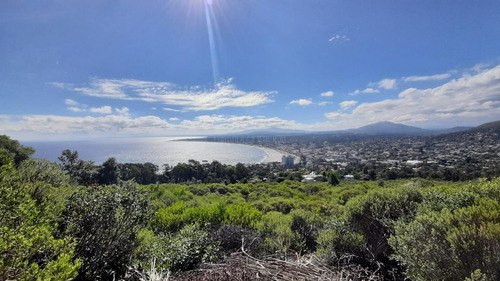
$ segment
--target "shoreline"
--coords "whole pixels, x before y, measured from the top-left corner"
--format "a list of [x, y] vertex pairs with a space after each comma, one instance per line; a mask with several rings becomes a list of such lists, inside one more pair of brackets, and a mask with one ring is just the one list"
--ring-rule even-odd
[[290, 155], [294, 157], [296, 161], [301, 158], [296, 155], [279, 150], [272, 148], [261, 146], [247, 144], [243, 144], [263, 150], [267, 155], [264, 159], [257, 163], [261, 164], [264, 163], [280, 162], [280, 164], [282, 160], [282, 156], [286, 155]]
[[255, 164], [260, 164], [278, 162], [282, 163], [282, 156], [286, 155], [286, 156], [290, 155], [294, 157], [295, 161], [299, 161], [300, 157], [294, 154], [286, 152], [273, 148], [258, 145], [243, 143], [232, 142], [212, 141], [207, 141], [205, 137], [191, 137], [193, 138], [188, 138], [172, 140], [170, 141], [193, 141], [208, 142], [217, 143], [230, 144], [243, 145], [252, 147], [257, 148], [265, 152], [267, 156], [259, 162], [252, 162]]

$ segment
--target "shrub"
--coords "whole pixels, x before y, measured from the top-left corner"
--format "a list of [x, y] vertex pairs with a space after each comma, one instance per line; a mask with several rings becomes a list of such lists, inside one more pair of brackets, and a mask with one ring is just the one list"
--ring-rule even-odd
[[400, 222], [395, 228], [395, 234], [389, 241], [395, 251], [393, 258], [406, 267], [408, 276], [414, 280], [463, 280], [471, 275], [478, 269], [486, 276], [492, 280], [499, 280], [500, 276], [500, 225], [500, 203], [495, 200], [483, 198], [476, 205], [462, 208], [451, 211], [445, 209], [440, 212], [430, 211], [429, 210], [418, 215], [415, 220], [408, 223]]
[[30, 195], [30, 190], [15, 180], [19, 175], [10, 164], [0, 167], [0, 280], [67, 280], [75, 277], [80, 264], [79, 260], [73, 260], [74, 241], [70, 238], [56, 238], [54, 226], [52, 219], [53, 212], [48, 210], [53, 206], [44, 204], [40, 206]]
[[207, 232], [203, 230], [196, 224], [191, 225], [187, 225], [175, 233], [155, 235], [152, 231], [144, 230], [140, 232], [139, 239], [141, 241], [140, 246], [136, 252], [136, 256], [139, 256], [141, 260], [151, 261], [156, 260], [156, 268], [167, 269], [172, 272], [184, 271], [193, 269], [197, 267], [203, 262], [214, 259], [217, 251], [217, 245], [213, 244]]
[[410, 188], [401, 188], [399, 189], [379, 189], [370, 191], [365, 195], [354, 198], [346, 204], [344, 219], [351, 229], [361, 234], [365, 237], [366, 245], [369, 252], [375, 260], [384, 263], [388, 263], [391, 250], [388, 244], [387, 240], [393, 232], [393, 227], [399, 219], [406, 220], [413, 218], [416, 214], [419, 204], [423, 199], [422, 195], [418, 190]]
[[136, 234], [142, 227], [148, 215], [148, 203], [144, 193], [138, 190], [134, 184], [128, 182], [120, 186], [99, 187], [82, 189], [68, 199], [63, 216], [64, 222], [61, 227], [63, 234], [74, 236], [77, 240], [75, 254], [82, 262], [77, 280], [110, 280], [113, 275], [117, 277], [123, 276], [130, 261], [132, 253], [137, 245]]
[[250, 206], [246, 203], [240, 203], [242, 204], [230, 205], [226, 207], [226, 216], [225, 223], [234, 225], [238, 225], [242, 227], [247, 228], [253, 229], [261, 218], [262, 216], [262, 212]]
[[297, 250], [299, 251], [303, 247], [299, 235], [293, 232], [291, 228], [292, 224], [292, 217], [289, 215], [285, 215], [279, 212], [272, 211], [265, 214], [262, 218], [258, 225], [259, 232], [265, 237], [264, 244], [264, 250], [271, 253], [275, 253], [285, 258], [289, 249]]
[[341, 264], [359, 261], [365, 254], [365, 245], [364, 236], [358, 233], [351, 231], [346, 225], [341, 222], [329, 224], [329, 227], [320, 232], [317, 240], [318, 246], [317, 252], [318, 256], [326, 260], [330, 264]]

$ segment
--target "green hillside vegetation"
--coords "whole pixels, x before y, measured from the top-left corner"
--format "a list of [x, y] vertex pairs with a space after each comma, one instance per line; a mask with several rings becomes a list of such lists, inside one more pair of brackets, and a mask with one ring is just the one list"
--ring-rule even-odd
[[[315, 256], [333, 271], [363, 268], [366, 275], [358, 274], [358, 280], [365, 280], [368, 275], [391, 280], [500, 280], [500, 178], [467, 182], [453, 182], [419, 179], [384, 181], [339, 181], [326, 174], [327, 181], [318, 183], [302, 183], [290, 180], [271, 183], [247, 183], [225, 180], [215, 183], [166, 183], [140, 185], [131, 179], [125, 181], [118, 177], [117, 163], [110, 161], [95, 169], [83, 169], [93, 166], [70, 151], [63, 152], [60, 164], [30, 158], [34, 150], [24, 147], [5, 136], [0, 141], [0, 280], [152, 280], [153, 273], [163, 272], [164, 278], [170, 274], [170, 280], [182, 279], [184, 273], [209, 263], [224, 263], [224, 259], [237, 251], [259, 261], [269, 257], [292, 262], [298, 258]], [[244, 169], [231, 167], [244, 178]], [[132, 165], [127, 168], [131, 171], [138, 167]], [[156, 177], [157, 170], [150, 167]], [[218, 177], [215, 170], [211, 177]]]

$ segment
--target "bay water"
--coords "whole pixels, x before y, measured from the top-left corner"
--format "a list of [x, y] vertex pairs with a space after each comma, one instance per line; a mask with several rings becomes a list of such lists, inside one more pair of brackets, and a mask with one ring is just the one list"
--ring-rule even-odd
[[73, 151], [78, 151], [79, 158], [86, 161], [93, 161], [97, 164], [101, 164], [109, 158], [114, 156], [119, 163], [144, 163], [149, 162], [159, 166], [161, 170], [162, 164], [174, 165], [181, 163], [186, 163], [191, 159], [201, 162], [210, 162], [216, 160], [224, 164], [228, 164], [233, 165], [239, 163], [257, 163], [279, 161], [277, 158], [279, 154], [269, 150], [247, 145], [227, 143], [220, 143], [189, 140], [179, 140], [179, 138], [159, 137], [153, 137], [149, 138], [109, 139], [70, 141], [37, 141], [21, 142], [22, 145], [33, 147], [36, 151], [33, 157], [45, 159], [56, 162], [64, 149], [69, 149]]

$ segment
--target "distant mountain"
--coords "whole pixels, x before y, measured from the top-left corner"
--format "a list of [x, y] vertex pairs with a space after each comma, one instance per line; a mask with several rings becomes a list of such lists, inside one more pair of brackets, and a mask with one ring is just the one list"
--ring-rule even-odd
[[438, 134], [444, 134], [451, 133], [462, 132], [470, 130], [474, 128], [475, 127], [467, 127], [457, 126], [459, 127], [448, 128], [450, 129], [439, 130], [435, 132]]
[[500, 131], [500, 120], [498, 121], [496, 121], [483, 124], [473, 129], [474, 130], [496, 130]]
[[428, 134], [432, 131], [416, 127], [407, 125], [389, 122], [380, 122], [364, 126], [356, 129], [346, 130], [353, 133], [361, 134], [378, 135], [419, 135]]
[[245, 135], [258, 136], [262, 136], [287, 135], [292, 135], [301, 134], [312, 133], [308, 131], [296, 130], [289, 129], [273, 128], [269, 128], [271, 129], [259, 130], [254, 130], [244, 131], [237, 133], [231, 133], [230, 135], [238, 136]]

